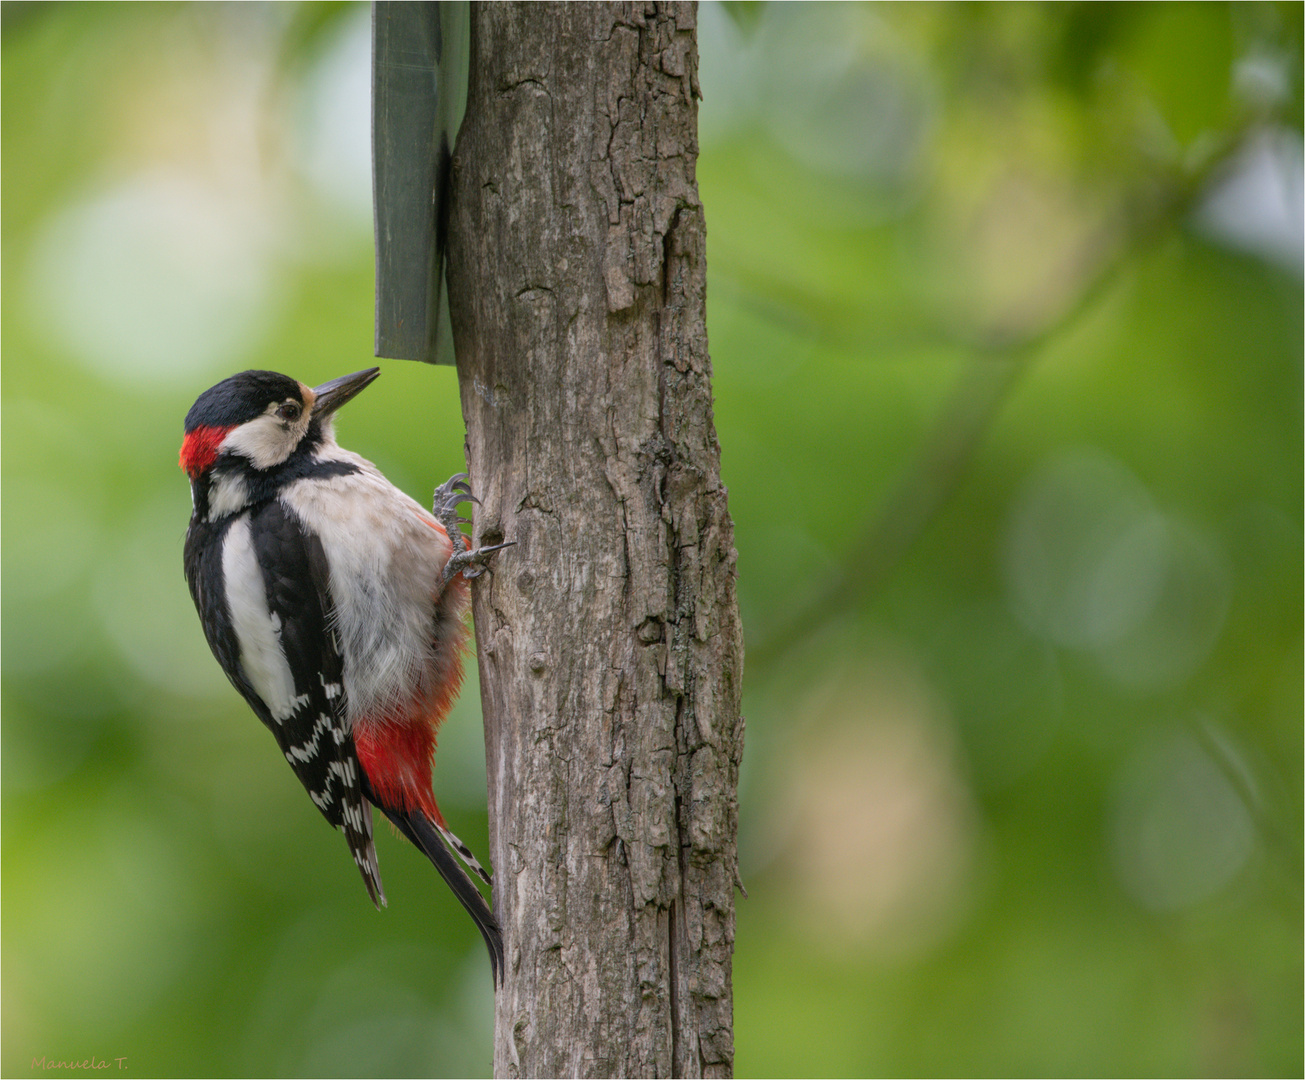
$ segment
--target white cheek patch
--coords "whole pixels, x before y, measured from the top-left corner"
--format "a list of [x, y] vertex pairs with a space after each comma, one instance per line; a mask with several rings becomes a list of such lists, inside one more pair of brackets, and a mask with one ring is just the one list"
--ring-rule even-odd
[[251, 540], [249, 518], [245, 516], [235, 521], [230, 527], [223, 550], [222, 565], [225, 597], [236, 635], [241, 644], [240, 665], [247, 680], [266, 705], [274, 720], [281, 723], [309, 699], [307, 695], [296, 696], [293, 676], [280, 642], [280, 619], [268, 608], [264, 578], [256, 559]]
[[281, 420], [272, 415], [264, 415], [233, 429], [220, 444], [220, 451], [238, 454], [248, 460], [257, 469], [269, 469], [285, 461], [296, 447], [305, 430], [297, 424], [287, 428]]

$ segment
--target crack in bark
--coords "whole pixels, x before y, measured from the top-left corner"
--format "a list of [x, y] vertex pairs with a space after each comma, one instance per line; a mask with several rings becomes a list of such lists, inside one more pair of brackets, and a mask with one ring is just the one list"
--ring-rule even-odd
[[668, 956], [670, 1008], [670, 1025], [672, 1076], [682, 1076], [685, 1072], [677, 1068], [680, 1062], [681, 1044], [681, 1026], [679, 982], [678, 946], [676, 932], [676, 905], [673, 899], [668, 907]]

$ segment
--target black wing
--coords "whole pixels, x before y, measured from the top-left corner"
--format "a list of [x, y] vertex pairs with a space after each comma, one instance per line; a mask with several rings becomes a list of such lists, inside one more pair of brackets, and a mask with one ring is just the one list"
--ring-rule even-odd
[[281, 501], [273, 499], [251, 510], [250, 538], [265, 583], [268, 608], [279, 623], [280, 644], [294, 681], [294, 711], [278, 719], [249, 682], [239, 662], [240, 649], [228, 611], [222, 573], [222, 539], [233, 518], [213, 525], [193, 520], [186, 544], [186, 575], [211, 648], [230, 680], [274, 737], [287, 760], [319, 810], [334, 827], [342, 828], [371, 898], [378, 906], [385, 902], [373, 841], [371, 809], [362, 790], [363, 778], [347, 717], [342, 658], [334, 635], [328, 569], [320, 541]]
[[362, 791], [363, 776], [348, 720], [343, 678], [343, 661], [336, 637], [327, 563], [320, 539], [280, 500], [274, 499], [252, 511], [251, 532], [255, 554], [264, 575], [269, 609], [279, 617], [281, 645], [295, 682], [296, 704], [294, 712], [273, 729], [281, 749], [315, 804], [332, 825], [342, 828], [372, 900], [378, 905], [385, 903], [373, 841], [371, 808]]

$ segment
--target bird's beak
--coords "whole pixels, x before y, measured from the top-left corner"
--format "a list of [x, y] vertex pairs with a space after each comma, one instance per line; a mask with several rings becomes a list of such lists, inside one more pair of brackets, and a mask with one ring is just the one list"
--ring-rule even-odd
[[315, 397], [311, 413], [315, 418], [324, 419], [358, 394], [380, 374], [379, 367], [375, 367], [331, 380], [314, 388], [313, 393]]

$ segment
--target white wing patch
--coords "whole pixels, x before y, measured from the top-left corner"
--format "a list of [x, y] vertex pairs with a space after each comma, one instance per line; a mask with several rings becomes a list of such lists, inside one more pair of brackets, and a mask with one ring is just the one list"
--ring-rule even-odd
[[248, 682], [263, 701], [275, 721], [282, 722], [309, 700], [307, 695], [296, 695], [293, 676], [281, 644], [279, 618], [269, 610], [264, 579], [253, 550], [247, 514], [232, 523], [223, 549], [222, 564], [225, 597], [237, 639], [240, 643], [240, 665]]

